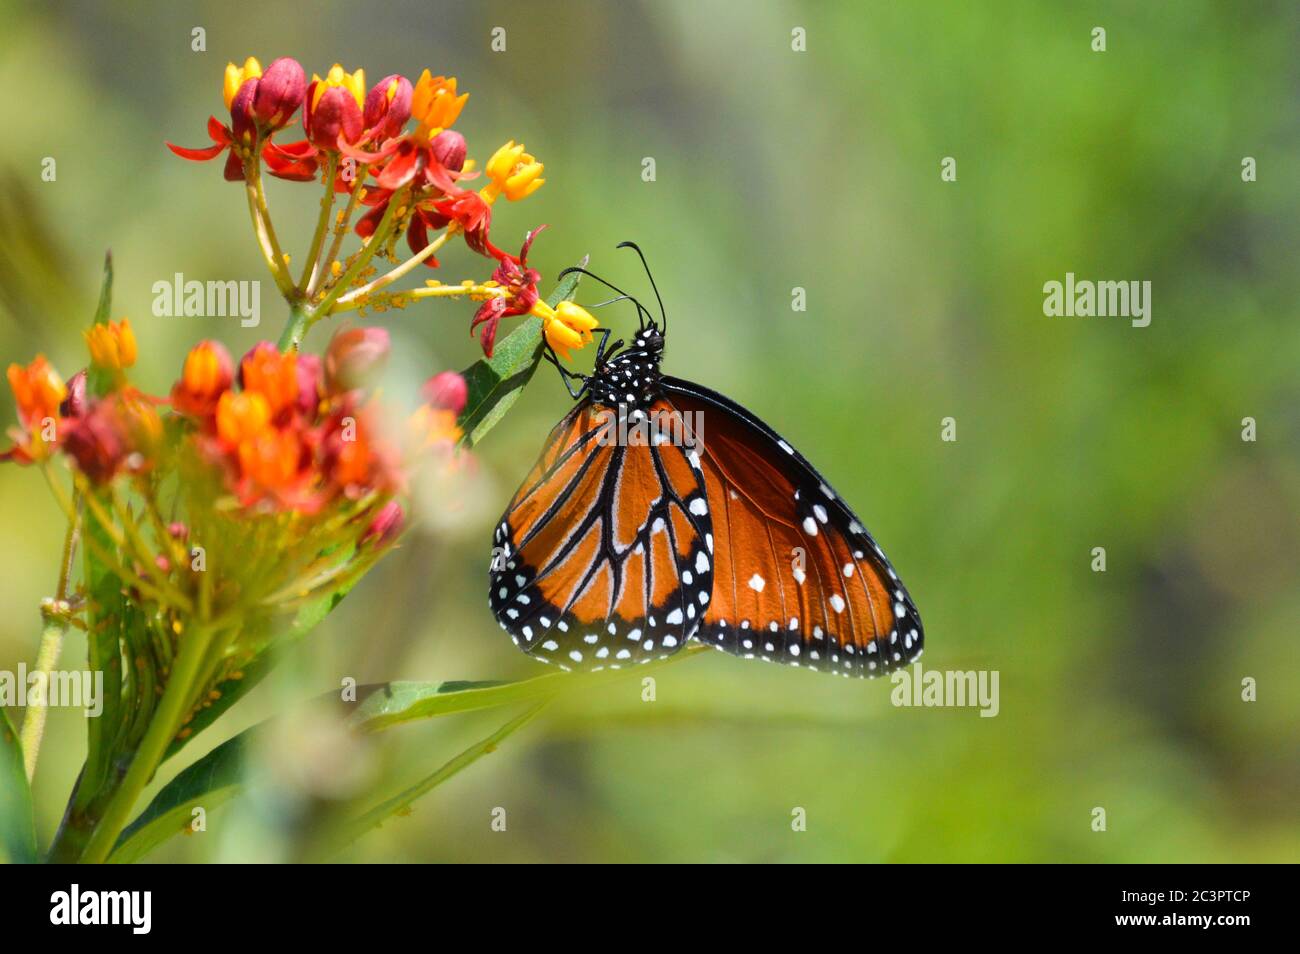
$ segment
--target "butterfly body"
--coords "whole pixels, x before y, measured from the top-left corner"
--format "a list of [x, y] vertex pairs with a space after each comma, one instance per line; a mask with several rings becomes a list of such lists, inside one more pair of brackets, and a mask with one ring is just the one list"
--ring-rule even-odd
[[573, 409], [553, 430], [541, 455], [495, 529], [489, 603], [502, 627], [522, 651], [570, 669], [614, 668], [666, 657], [695, 639], [731, 654], [853, 676], [878, 676], [910, 663], [922, 653], [923, 631], [915, 605], [883, 552], [848, 505], [801, 454], [756, 416], [713, 390], [661, 374], [665, 335], [653, 320], [645, 320], [629, 347], [602, 348]]

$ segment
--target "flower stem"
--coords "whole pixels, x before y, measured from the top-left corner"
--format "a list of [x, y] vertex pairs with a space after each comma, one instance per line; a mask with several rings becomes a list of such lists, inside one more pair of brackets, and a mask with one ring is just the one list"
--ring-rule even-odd
[[278, 349], [282, 352], [299, 348], [306, 330], [311, 322], [310, 311], [301, 303], [295, 303], [291, 307], [289, 320], [278, 342]]
[[30, 783], [34, 776], [47, 715], [49, 678], [58, 662], [64, 637], [69, 625], [71, 608], [67, 602], [68, 585], [76, 549], [79, 525], [75, 515], [69, 522], [64, 542], [58, 583], [55, 596], [42, 604], [43, 627], [36, 663], [36, 671], [45, 674], [45, 691], [29, 701], [20, 735], [27, 777]]
[[397, 209], [403, 206], [406, 200], [406, 192], [400, 192], [392, 196], [378, 226], [352, 264], [328, 290], [320, 302], [316, 305], [308, 322], [308, 326], [328, 313], [335, 300], [348, 288], [373, 257], [385, 244], [392, 229]]
[[437, 252], [459, 229], [458, 223], [450, 223], [445, 231], [418, 253], [387, 273], [364, 286], [342, 296], [330, 312], [345, 311], [360, 304], [362, 299], [370, 293], [386, 286], [407, 274]]
[[327, 266], [318, 266], [318, 260], [335, 200], [335, 181], [338, 165], [338, 153], [330, 153], [325, 174], [325, 191], [320, 204], [320, 213], [309, 251], [305, 260], [302, 274], [297, 287], [300, 293], [305, 296], [309, 287], [315, 282], [318, 268]]
[[271, 222], [261, 178], [260, 157], [255, 144], [244, 164], [246, 194], [255, 235], [267, 266], [282, 294], [292, 301], [296, 295], [296, 291], [288, 274], [283, 255]]
[[365, 184], [369, 166], [360, 164], [355, 170], [356, 182], [350, 194], [349, 200], [334, 228], [334, 236], [327, 254], [324, 260], [306, 291], [308, 299], [314, 296], [323, 277], [329, 273], [333, 264], [338, 258], [344, 238], [348, 231], [353, 214], [365, 191]]
[[168, 677], [167, 685], [150, 722], [149, 727], [133, 757], [125, 775], [105, 807], [77, 860], [84, 863], [100, 863], [107, 857], [127, 823], [136, 800], [152, 778], [168, 747], [180, 728], [195, 690], [194, 685], [215, 629], [205, 620], [199, 622], [183, 638], [182, 648]]

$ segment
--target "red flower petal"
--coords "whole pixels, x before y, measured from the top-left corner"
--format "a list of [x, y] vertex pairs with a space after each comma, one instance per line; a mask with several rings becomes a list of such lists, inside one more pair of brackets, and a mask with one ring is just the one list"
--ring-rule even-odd
[[198, 148], [191, 148], [183, 147], [167, 142], [166, 146], [175, 154], [181, 158], [193, 161], [207, 161], [214, 158], [227, 148], [227, 144], [218, 142], [208, 147]]

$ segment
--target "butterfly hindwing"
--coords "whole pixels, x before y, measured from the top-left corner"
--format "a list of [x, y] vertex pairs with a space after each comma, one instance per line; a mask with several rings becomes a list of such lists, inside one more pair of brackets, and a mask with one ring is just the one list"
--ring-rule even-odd
[[[634, 442], [625, 440], [628, 417], [584, 400], [554, 428], [541, 455], [496, 528], [490, 579], [489, 606], [520, 649], [539, 659], [569, 668], [596, 669], [646, 661], [676, 652], [698, 629], [712, 590], [712, 568], [707, 546], [713, 535], [700, 459], [679, 443], [654, 438], [655, 430], [643, 431], [650, 439]], [[662, 401], [649, 419], [672, 422], [677, 415]], [[633, 423], [645, 411], [632, 410]]]
[[908, 664], [921, 655], [924, 635], [917, 609], [885, 555], [848, 506], [803, 456], [762, 422], [720, 394], [684, 381], [665, 377], [662, 383], [665, 399], [697, 429], [715, 543], [714, 591], [698, 639], [733, 654], [850, 675], [875, 676]]

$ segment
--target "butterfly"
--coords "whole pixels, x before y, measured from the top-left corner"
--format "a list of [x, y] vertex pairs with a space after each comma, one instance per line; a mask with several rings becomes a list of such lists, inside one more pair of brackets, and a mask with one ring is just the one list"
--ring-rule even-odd
[[925, 636], [916, 606], [884, 553], [843, 498], [794, 447], [742, 406], [703, 386], [661, 374], [668, 318], [641, 249], [625, 241], [640, 257], [659, 304], [660, 322], [636, 299], [582, 268], [572, 269], [610, 288], [635, 305], [641, 323], [632, 342], [607, 344], [611, 331], [602, 327], [592, 374], [567, 371], [549, 349], [545, 352], [577, 404], [552, 430], [539, 457], [494, 529], [488, 605], [515, 645], [534, 658], [568, 669], [616, 668], [666, 657], [694, 640], [735, 655], [850, 676], [874, 677], [900, 668], [920, 657]]

